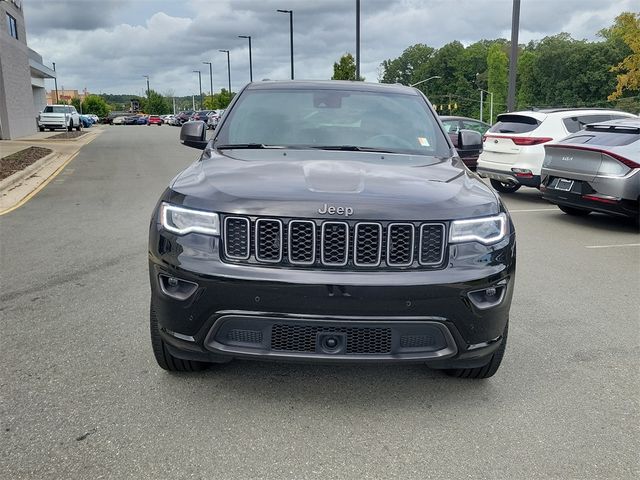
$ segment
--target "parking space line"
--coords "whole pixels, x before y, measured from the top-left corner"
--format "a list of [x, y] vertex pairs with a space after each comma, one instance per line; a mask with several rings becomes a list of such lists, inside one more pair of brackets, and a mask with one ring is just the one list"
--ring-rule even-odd
[[521, 213], [534, 212], [553, 211], [557, 211], [558, 209], [554, 207], [555, 208], [547, 208], [531, 209], [527, 209], [513, 210], [509, 209], [509, 213]]
[[640, 247], [640, 243], [636, 243], [634, 244], [623, 244], [603, 245], [599, 245], [585, 246], [585, 248], [593, 249], [610, 248], [632, 247]]

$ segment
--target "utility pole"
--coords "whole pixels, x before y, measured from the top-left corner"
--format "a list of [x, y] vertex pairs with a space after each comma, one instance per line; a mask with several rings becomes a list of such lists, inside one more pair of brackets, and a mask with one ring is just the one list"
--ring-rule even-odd
[[511, 113], [515, 108], [516, 78], [517, 69], [518, 41], [520, 8], [520, 0], [513, 0], [513, 2], [511, 36], [511, 43], [509, 69], [509, 82], [508, 87], [507, 110]]
[[247, 35], [240, 35], [237, 37], [248, 39], [249, 49], [249, 62], [250, 78], [250, 82], [253, 82], [252, 67], [252, 37]]
[[[54, 81], [56, 98], [56, 104], [60, 103], [59, 102], [58, 92], [57, 81], [57, 73], [54, 77]], [[51, 62], [53, 63], [53, 71], [56, 72], [56, 66], [55, 62]]]
[[198, 73], [199, 83], [200, 102], [200, 109], [202, 109], [203, 99], [202, 92], [201, 75], [201, 71], [199, 70], [193, 70], [194, 73]]
[[483, 95], [484, 91], [482, 89], [478, 89], [480, 90], [480, 121], [483, 121]]
[[174, 116], [176, 112], [176, 108], [175, 97], [173, 97], [173, 114]]
[[278, 9], [277, 12], [284, 13], [288, 13], [290, 18], [290, 49], [291, 75], [291, 79], [294, 80], [294, 65], [293, 32], [293, 10], [286, 10]]
[[356, 81], [360, 81], [360, 0], [356, 0]]
[[210, 75], [210, 94], [212, 97], [213, 100], [214, 91], [213, 88], [213, 81], [212, 66], [212, 62], [202, 62], [203, 64], [207, 64], [209, 65]]
[[452, 96], [449, 92], [448, 97], [448, 107], [449, 115], [451, 115], [451, 96]]

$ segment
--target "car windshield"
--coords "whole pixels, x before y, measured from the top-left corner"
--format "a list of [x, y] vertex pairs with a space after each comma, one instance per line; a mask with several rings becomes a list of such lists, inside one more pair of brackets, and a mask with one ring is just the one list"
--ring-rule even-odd
[[445, 157], [449, 155], [449, 147], [444, 135], [423, 98], [417, 95], [378, 91], [360, 91], [349, 89], [288, 88], [245, 90], [232, 108], [216, 140], [216, 148], [241, 145], [245, 148], [262, 148], [272, 146], [291, 148], [312, 148], [332, 150], [359, 150]]

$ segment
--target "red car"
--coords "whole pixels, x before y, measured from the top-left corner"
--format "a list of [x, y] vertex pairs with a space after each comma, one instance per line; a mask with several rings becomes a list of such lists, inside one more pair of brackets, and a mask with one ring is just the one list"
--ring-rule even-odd
[[156, 125], [160, 126], [164, 123], [161, 117], [155, 115], [151, 115], [148, 119], [148, 125], [156, 124]]

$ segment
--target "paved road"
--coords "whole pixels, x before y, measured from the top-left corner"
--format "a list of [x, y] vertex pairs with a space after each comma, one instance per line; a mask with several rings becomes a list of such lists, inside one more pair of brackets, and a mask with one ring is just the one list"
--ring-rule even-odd
[[56, 180], [24, 206], [0, 219], [0, 478], [153, 478], [271, 478], [276, 479], [379, 478], [624, 479], [639, 474], [638, 292], [640, 288], [640, 247], [619, 245], [640, 243], [633, 225], [599, 215], [574, 220], [539, 199], [537, 192], [520, 192], [507, 198], [518, 230], [518, 277], [506, 358], [496, 377], [487, 381], [456, 380], [419, 366], [316, 366], [235, 362], [193, 375], [170, 375], [155, 366], [148, 339], [147, 226], [155, 201], [169, 180], [199, 154], [177, 143], [178, 129], [166, 127], [112, 127], [86, 147]]

